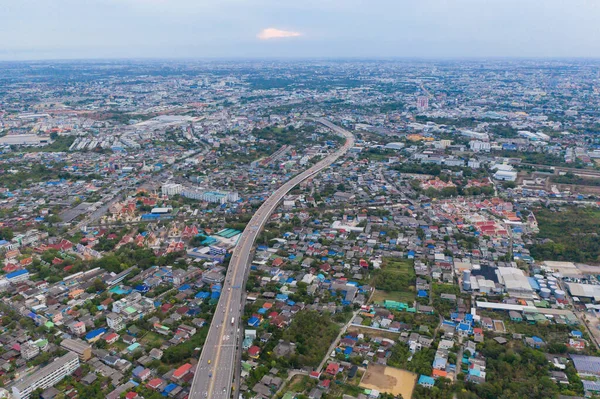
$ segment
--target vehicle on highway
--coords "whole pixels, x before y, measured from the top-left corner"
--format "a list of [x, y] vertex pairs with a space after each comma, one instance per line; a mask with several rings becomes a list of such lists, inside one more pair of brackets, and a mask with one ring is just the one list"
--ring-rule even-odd
[[208, 360], [208, 364], [211, 364], [211, 360], [209, 358]]
[[234, 325], [234, 321], [235, 319], [233, 316], [231, 320], [231, 325]]

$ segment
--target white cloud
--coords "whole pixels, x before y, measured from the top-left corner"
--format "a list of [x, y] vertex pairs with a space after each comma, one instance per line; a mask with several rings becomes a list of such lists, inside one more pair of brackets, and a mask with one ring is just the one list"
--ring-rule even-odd
[[261, 40], [266, 40], [282, 38], [297, 37], [302, 36], [302, 34], [298, 32], [282, 30], [274, 28], [266, 28], [261, 31], [257, 36]]

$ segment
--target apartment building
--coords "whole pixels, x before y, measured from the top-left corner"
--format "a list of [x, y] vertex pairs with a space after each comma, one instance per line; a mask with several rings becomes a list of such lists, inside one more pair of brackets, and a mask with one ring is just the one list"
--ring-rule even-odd
[[45, 389], [54, 385], [60, 381], [65, 377], [73, 373], [80, 366], [78, 354], [69, 351], [68, 353], [46, 366], [24, 377], [16, 382], [12, 387], [12, 394], [15, 399], [29, 399], [32, 392], [39, 388]]
[[125, 328], [125, 324], [122, 316], [118, 314], [114, 313], [109, 313], [106, 317], [107, 324], [109, 328], [113, 329], [115, 331], [120, 331]]

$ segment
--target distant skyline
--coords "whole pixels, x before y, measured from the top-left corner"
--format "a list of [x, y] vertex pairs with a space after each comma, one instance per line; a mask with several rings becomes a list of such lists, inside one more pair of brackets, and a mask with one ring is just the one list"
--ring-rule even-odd
[[537, 58], [600, 57], [600, 1], [593, 0], [265, 0], [20, 0], [8, 2], [0, 8], [0, 60], [84, 59], [105, 58], [367, 58], [469, 58], [502, 57]]

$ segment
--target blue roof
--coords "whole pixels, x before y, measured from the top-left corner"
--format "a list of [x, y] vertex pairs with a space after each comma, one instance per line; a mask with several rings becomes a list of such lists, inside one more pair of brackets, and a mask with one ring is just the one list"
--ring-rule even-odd
[[29, 273], [27, 269], [23, 269], [7, 274], [5, 277], [8, 279], [14, 278], [25, 274]]
[[417, 295], [419, 296], [417, 297], [427, 297], [428, 295], [428, 293], [424, 290], [419, 290]]
[[134, 376], [138, 376], [145, 368], [142, 366], [138, 366], [132, 370], [132, 373]]
[[142, 285], [137, 285], [133, 288], [137, 291], [144, 293], [149, 291], [150, 289], [150, 287], [144, 284], [140, 284]]
[[260, 308], [257, 313], [261, 314], [261, 315], [266, 313], [267, 311], [267, 309], [265, 308]]
[[103, 334], [107, 331], [105, 328], [98, 328], [100, 329], [96, 329], [89, 332], [85, 335], [85, 339], [88, 340], [92, 339], [99, 336]]
[[349, 355], [352, 354], [353, 350], [353, 348], [349, 346], [345, 348], [344, 353], [345, 355]]
[[186, 313], [191, 316], [196, 316], [200, 314], [201, 312], [201, 310], [196, 308], [191, 308], [193, 309], [189, 309]]
[[424, 385], [434, 385], [435, 383], [435, 381], [433, 377], [422, 375], [420, 375], [418, 382], [419, 384]]
[[191, 288], [189, 284], [185, 284], [181, 286], [180, 286], [178, 290], [180, 291], [184, 291], [190, 288]]
[[533, 289], [539, 292], [540, 288], [539, 284], [534, 277], [528, 277], [528, 281], [532, 289]]
[[253, 316], [248, 321], [248, 325], [251, 326], [258, 326], [260, 322], [261, 321], [257, 318]]
[[199, 292], [195, 295], [195, 298], [199, 298], [204, 299], [208, 298], [210, 295], [210, 293], [203, 291]]
[[163, 392], [168, 394], [176, 388], [177, 388], [177, 384], [173, 383], [168, 384], [163, 390]]
[[439, 367], [441, 366], [445, 366], [447, 363], [447, 359], [441, 357], [437, 357], [434, 359], [433, 366], [435, 369], [437, 365]]

